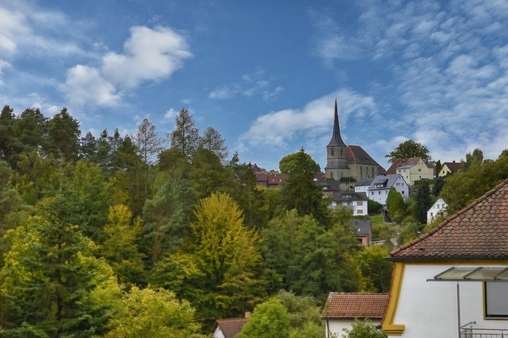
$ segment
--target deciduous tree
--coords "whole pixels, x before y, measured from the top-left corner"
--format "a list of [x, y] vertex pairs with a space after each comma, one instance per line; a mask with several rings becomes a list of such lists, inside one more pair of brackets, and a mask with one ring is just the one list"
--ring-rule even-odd
[[429, 154], [429, 150], [423, 145], [413, 140], [408, 140], [401, 143], [391, 152], [386, 156], [391, 163], [397, 160], [402, 160], [417, 157], [421, 158], [425, 160], [429, 160], [430, 158]]

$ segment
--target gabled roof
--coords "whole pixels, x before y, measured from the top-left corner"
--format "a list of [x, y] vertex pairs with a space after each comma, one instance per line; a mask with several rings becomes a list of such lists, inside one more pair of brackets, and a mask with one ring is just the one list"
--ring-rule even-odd
[[333, 319], [366, 319], [379, 320], [383, 319], [388, 302], [388, 294], [366, 293], [339, 293], [331, 292], [328, 297], [322, 314], [322, 318]]
[[363, 164], [370, 165], [374, 165], [378, 167], [377, 174], [384, 173], [385, 170], [359, 145], [349, 145], [346, 149], [346, 158], [348, 162], [353, 163]]
[[[413, 157], [413, 158], [397, 160], [394, 160], [388, 170], [387, 169], [387, 174], [395, 174], [397, 169], [403, 167], [409, 168], [415, 166], [422, 159], [418, 157]], [[424, 162], [428, 168], [429, 168], [433, 167], [428, 163], [424, 161]]]
[[398, 174], [393, 174], [391, 175], [380, 175], [376, 176], [369, 186], [369, 190], [379, 190], [390, 189], [394, 185], [398, 178], [400, 178], [404, 180], [402, 176]]
[[243, 326], [247, 323], [248, 319], [242, 318], [233, 318], [231, 319], [227, 319], [217, 320], [217, 325], [221, 330], [225, 337], [226, 338], [235, 338], [240, 332]]
[[434, 260], [457, 259], [508, 259], [508, 179], [501, 183], [468, 206], [449, 217], [435, 229], [429, 233], [406, 245], [392, 252], [392, 260]]
[[332, 200], [336, 202], [343, 202], [362, 201], [366, 201], [367, 197], [365, 193], [361, 193], [345, 191], [335, 191], [332, 196]]
[[370, 220], [366, 219], [356, 219], [352, 221], [352, 227], [354, 232], [356, 236], [367, 236], [371, 234], [372, 230], [372, 224]]
[[465, 163], [461, 162], [457, 162], [453, 161], [455, 162], [447, 162], [443, 163], [442, 167], [446, 166], [452, 173], [458, 172], [456, 171], [460, 170], [464, 169], [465, 165]]

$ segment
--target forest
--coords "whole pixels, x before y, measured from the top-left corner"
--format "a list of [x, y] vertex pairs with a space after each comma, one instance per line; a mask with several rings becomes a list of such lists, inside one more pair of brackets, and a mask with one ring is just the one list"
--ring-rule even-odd
[[[148, 118], [141, 122], [135, 135], [122, 135], [116, 130], [82, 134], [79, 123], [65, 108], [49, 118], [36, 108], [16, 113], [7, 105], [0, 114], [0, 337], [208, 337], [217, 319], [242, 316], [250, 311], [261, 325], [268, 318], [276, 337], [311, 338], [324, 336], [319, 313], [329, 291], [355, 291], [388, 292], [392, 265], [387, 258], [392, 244], [360, 248], [351, 229], [351, 212], [344, 208], [331, 209], [313, 179], [320, 166], [303, 150], [284, 156], [278, 166], [285, 179], [279, 190], [258, 188], [250, 163], [242, 163], [237, 153], [229, 156], [224, 140], [218, 131], [211, 127], [199, 132], [189, 111], [183, 108], [176, 117], [175, 130], [162, 138]], [[438, 183], [430, 182], [408, 206], [393, 197], [389, 208], [402, 225], [403, 242], [429, 230], [418, 219], [417, 206], [438, 195], [446, 197], [452, 210], [457, 210], [508, 176], [508, 153], [502, 153], [497, 160], [484, 160], [481, 151], [469, 155], [467, 170]], [[269, 337], [252, 323], [242, 333], [241, 338]], [[392, 239], [394, 232], [377, 228], [379, 238]]]

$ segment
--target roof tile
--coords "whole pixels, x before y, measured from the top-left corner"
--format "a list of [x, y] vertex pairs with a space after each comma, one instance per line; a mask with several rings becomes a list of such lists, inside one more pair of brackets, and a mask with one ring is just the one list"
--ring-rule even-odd
[[389, 297], [388, 294], [368, 293], [339, 293], [331, 292], [328, 297], [322, 316], [323, 318], [346, 319], [383, 319], [388, 302]]

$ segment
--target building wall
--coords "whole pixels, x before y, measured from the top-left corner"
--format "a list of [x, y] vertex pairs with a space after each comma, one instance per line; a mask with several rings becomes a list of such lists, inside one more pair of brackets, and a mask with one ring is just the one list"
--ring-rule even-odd
[[368, 215], [368, 202], [366, 201], [353, 201], [353, 216], [364, 216]]
[[221, 329], [217, 326], [213, 334], [213, 338], [225, 338], [225, 337]]
[[[325, 319], [325, 338], [347, 338], [346, 330], [351, 330], [354, 320], [342, 320], [330, 319], [327, 321]], [[376, 325], [380, 325], [380, 321], [371, 321]], [[328, 331], [327, 328], [327, 324], [328, 322]]]
[[442, 198], [439, 198], [432, 206], [427, 212], [427, 224], [429, 224], [440, 215], [445, 213], [446, 211], [447, 205]]
[[370, 186], [366, 185], [364, 186], [356, 186], [354, 187], [354, 191], [358, 193], [365, 193], [367, 196], [369, 187]]
[[350, 176], [354, 178], [356, 182], [360, 182], [365, 180], [368, 179], [372, 179], [376, 176], [377, 172], [377, 166], [373, 165], [358, 164], [354, 163], [349, 163], [350, 172]]
[[376, 190], [369, 190], [367, 196], [370, 199], [374, 201], [383, 205], [386, 205], [387, 196], [388, 196], [389, 189], [380, 189]]
[[399, 168], [395, 171], [402, 176], [408, 184], [412, 186], [417, 181], [424, 179], [434, 179], [434, 169], [427, 166], [424, 161], [420, 159], [417, 164], [409, 168]]
[[[389, 337], [420, 338], [443, 338], [458, 337], [456, 282], [428, 282], [427, 279], [431, 279], [436, 275], [453, 266], [463, 265], [468, 266], [475, 266], [475, 264], [409, 264], [405, 266], [398, 304], [393, 323], [405, 325], [405, 329], [401, 336], [391, 335]], [[461, 306], [461, 325], [474, 321], [478, 322], [475, 327], [488, 328], [508, 328], [508, 320], [484, 320], [483, 299], [483, 286], [481, 282], [460, 282]]]
[[451, 173], [451, 171], [448, 167], [447, 165], [444, 165], [441, 169], [438, 175], [440, 177], [444, 177]]

